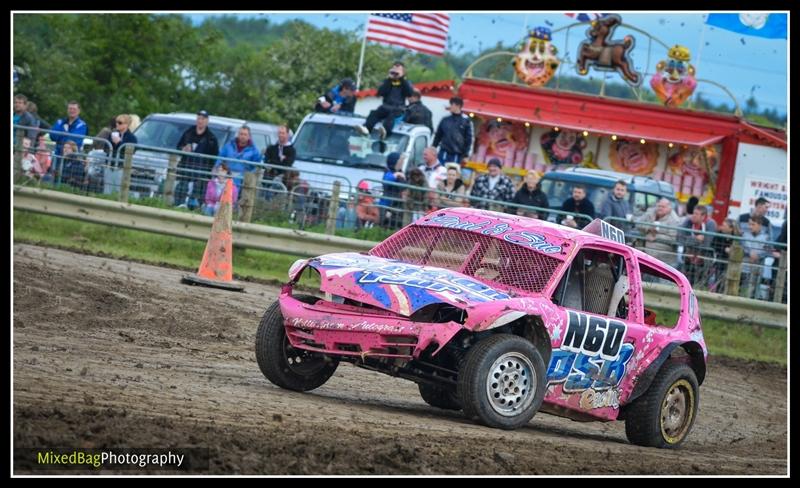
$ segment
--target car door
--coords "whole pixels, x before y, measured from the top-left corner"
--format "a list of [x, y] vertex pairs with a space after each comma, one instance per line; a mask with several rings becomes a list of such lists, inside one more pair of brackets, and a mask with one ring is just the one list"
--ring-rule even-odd
[[602, 243], [581, 247], [553, 295], [553, 301], [565, 309], [567, 317], [561, 336], [561, 346], [553, 350], [548, 370], [548, 401], [604, 419], [616, 419], [621, 395], [620, 386], [627, 373], [627, 366], [633, 356], [636, 346], [634, 330], [641, 313], [629, 290], [629, 278], [636, 269], [632, 254], [628, 250]]

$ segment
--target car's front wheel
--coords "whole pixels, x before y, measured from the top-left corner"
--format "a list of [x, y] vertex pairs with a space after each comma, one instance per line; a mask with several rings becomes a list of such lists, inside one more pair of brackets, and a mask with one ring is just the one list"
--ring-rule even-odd
[[626, 409], [625, 425], [627, 438], [633, 444], [650, 447], [669, 448], [676, 448], [685, 440], [694, 423], [699, 401], [698, 392], [699, 388], [695, 373], [688, 364], [676, 362], [668, 362], [660, 369], [649, 388], [643, 395], [632, 402]]
[[[286, 389], [298, 391], [308, 391], [320, 387], [333, 375], [338, 365], [338, 359], [309, 351], [292, 347], [286, 335], [283, 317], [277, 299], [266, 311], [259, 326], [256, 338], [256, 358], [262, 372], [267, 379], [276, 385]], [[317, 297], [298, 295], [296, 299], [309, 303], [316, 303]]]
[[539, 409], [544, 398], [546, 386], [546, 370], [544, 362], [539, 352], [531, 342], [521, 337], [509, 334], [497, 334], [481, 340], [468, 351], [459, 374], [458, 392], [465, 415], [469, 418], [476, 419], [487, 426], [509, 430], [518, 428], [527, 424]]

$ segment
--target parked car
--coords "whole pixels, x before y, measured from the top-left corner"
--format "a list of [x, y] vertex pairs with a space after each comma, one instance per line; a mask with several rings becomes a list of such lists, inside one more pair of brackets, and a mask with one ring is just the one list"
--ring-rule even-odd
[[608, 194], [612, 193], [616, 181], [623, 180], [628, 184], [628, 191], [631, 207], [634, 211], [634, 215], [639, 216], [647, 209], [655, 205], [658, 199], [665, 197], [673, 203], [673, 207], [677, 206], [674, 187], [669, 183], [648, 177], [635, 176], [623, 173], [597, 169], [570, 167], [562, 169], [558, 169], [545, 173], [541, 180], [541, 190], [547, 195], [550, 208], [561, 208], [565, 200], [572, 196], [572, 189], [577, 183], [585, 186], [587, 190], [587, 198], [593, 203], [595, 210], [600, 209]]
[[[275, 385], [295, 391], [310, 391], [326, 383], [341, 361], [417, 382], [422, 399], [434, 407], [457, 410], [491, 428], [514, 429], [525, 426], [539, 410], [578, 420], [625, 420], [628, 439], [634, 444], [670, 448], [682, 444], [694, 423], [708, 355], [701, 328], [697, 299], [687, 278], [673, 268], [625, 244], [623, 232], [598, 218], [581, 231], [539, 220], [476, 209], [453, 208], [431, 213], [396, 233], [366, 253], [336, 253], [298, 261], [289, 270], [289, 281], [263, 316], [256, 337], [256, 357], [262, 373]], [[657, 322], [655, 309], [664, 287], [671, 287], [681, 304], [676, 323]], [[293, 288], [306, 270], [319, 275], [316, 294], [296, 294]]]
[[[137, 145], [175, 150], [180, 138], [185, 131], [196, 124], [196, 114], [188, 113], [149, 114], [134, 132], [138, 141]], [[154, 150], [138, 149], [134, 156], [130, 191], [132, 196], [152, 196], [163, 191], [163, 186], [168, 167], [168, 155]], [[235, 138], [239, 127], [246, 124], [250, 127], [253, 140], [262, 154], [268, 145], [274, 144], [277, 140], [277, 125], [211, 115], [208, 128], [216, 135], [221, 149], [227, 142]], [[117, 168], [104, 168], [105, 193], [110, 193], [118, 189], [121, 181], [121, 170]]]

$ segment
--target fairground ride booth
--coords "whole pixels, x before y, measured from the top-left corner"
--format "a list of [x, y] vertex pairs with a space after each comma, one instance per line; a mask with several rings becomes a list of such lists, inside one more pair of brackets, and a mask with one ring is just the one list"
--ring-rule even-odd
[[[558, 57], [549, 28], [537, 28], [522, 42], [520, 52], [494, 52], [477, 59], [465, 72], [457, 93], [465, 101], [464, 112], [472, 117], [476, 135], [473, 155], [466, 168], [483, 173], [490, 158], [498, 158], [504, 163], [504, 171], [518, 181], [529, 171], [545, 172], [567, 166], [605, 169], [673, 183], [678, 200], [685, 203], [694, 194], [702, 205], [713, 205], [713, 218], [717, 221], [749, 211], [750, 201], [741, 202], [746, 179], [754, 179], [786, 183], [787, 143], [785, 131], [755, 125], [744, 120], [735, 97], [721, 84], [708, 80], [697, 79], [686, 48], [678, 45], [671, 47], [640, 30], [622, 23], [617, 14], [592, 23], [576, 23], [558, 30], [566, 30], [565, 45], [569, 44], [569, 28], [587, 28], [585, 40], [577, 45], [576, 52]], [[729, 114], [680, 108], [690, 97], [698, 83], [706, 83], [717, 87], [731, 97], [736, 112]], [[618, 40], [611, 39], [616, 26], [650, 37], [647, 54], [648, 65], [653, 44], [662, 44], [667, 58], [656, 63], [654, 72], [638, 72], [629, 54], [634, 44], [632, 34]], [[601, 71], [600, 93], [596, 95], [569, 91], [562, 87], [569, 81], [560, 74], [566, 66], [573, 66], [576, 77], [588, 74], [590, 68]], [[605, 95], [606, 79], [614, 76], [622, 77], [633, 96], [627, 99]], [[772, 210], [783, 219], [786, 202], [775, 201]], [[644, 79], [648, 79], [651, 90], [641, 89]]]

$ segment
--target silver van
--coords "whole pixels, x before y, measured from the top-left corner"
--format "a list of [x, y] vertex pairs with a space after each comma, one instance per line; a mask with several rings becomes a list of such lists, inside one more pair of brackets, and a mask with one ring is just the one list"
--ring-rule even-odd
[[[140, 146], [148, 146], [175, 150], [182, 135], [185, 131], [196, 124], [197, 114], [189, 113], [149, 114], [134, 132]], [[140, 149], [134, 154], [130, 193], [133, 198], [152, 196], [162, 193], [168, 167], [168, 155], [161, 152]], [[220, 149], [227, 143], [236, 137], [238, 129], [243, 125], [250, 127], [253, 141], [263, 155], [267, 146], [277, 142], [278, 125], [210, 115], [208, 127], [218, 139]], [[120, 187], [122, 173], [121, 168], [104, 168], [104, 193], [110, 193]]]

